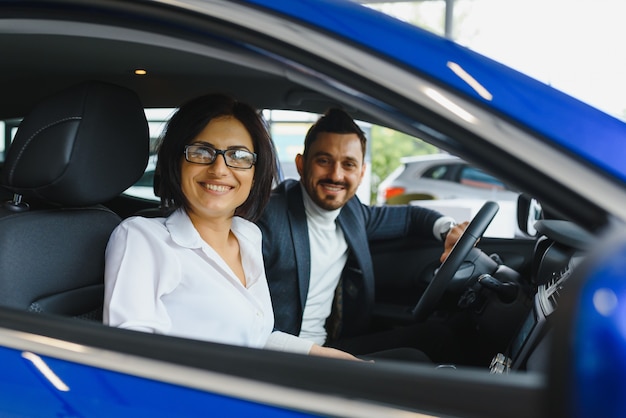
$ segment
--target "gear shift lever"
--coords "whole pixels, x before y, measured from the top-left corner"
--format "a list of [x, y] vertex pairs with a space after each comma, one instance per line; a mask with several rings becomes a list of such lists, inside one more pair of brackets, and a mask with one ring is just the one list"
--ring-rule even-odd
[[516, 300], [518, 294], [519, 288], [517, 284], [510, 282], [502, 282], [488, 274], [484, 274], [478, 277], [478, 283], [482, 285], [482, 286], [491, 290], [497, 294], [500, 300], [504, 303], [510, 303]]

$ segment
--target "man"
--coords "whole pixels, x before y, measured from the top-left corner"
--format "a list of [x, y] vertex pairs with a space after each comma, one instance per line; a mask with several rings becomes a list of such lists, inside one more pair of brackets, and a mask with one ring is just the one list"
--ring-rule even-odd
[[[274, 189], [270, 202], [258, 223], [263, 233], [263, 255], [275, 316], [275, 327], [279, 330], [309, 339], [321, 345], [334, 345], [358, 355], [371, 350], [366, 348], [341, 345], [339, 339], [358, 335], [366, 330], [374, 300], [374, 279], [368, 240], [409, 236], [426, 240], [445, 240], [444, 260], [467, 224], [455, 226], [454, 220], [429, 209], [413, 206], [370, 207], [361, 203], [355, 194], [365, 172], [366, 139], [363, 132], [347, 113], [339, 109], [331, 109], [310, 128], [306, 136], [303, 153], [296, 156], [295, 163], [302, 180], [287, 180]], [[387, 349], [384, 344], [371, 346], [378, 350]]]

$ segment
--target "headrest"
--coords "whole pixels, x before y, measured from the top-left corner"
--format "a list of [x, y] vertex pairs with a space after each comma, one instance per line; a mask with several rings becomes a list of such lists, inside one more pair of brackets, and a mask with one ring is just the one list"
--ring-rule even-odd
[[40, 102], [22, 121], [7, 154], [3, 171], [4, 185], [13, 192], [23, 195], [25, 199], [33, 197], [49, 203], [67, 206], [84, 206], [105, 202], [120, 194], [138, 180], [145, 170], [149, 152], [149, 130], [143, 107], [137, 95], [132, 91], [122, 87], [100, 82], [85, 82], [62, 91]]

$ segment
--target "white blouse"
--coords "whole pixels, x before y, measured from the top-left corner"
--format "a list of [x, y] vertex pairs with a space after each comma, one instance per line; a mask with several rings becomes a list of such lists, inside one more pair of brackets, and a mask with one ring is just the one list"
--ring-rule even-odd
[[273, 332], [274, 319], [270, 296], [264, 270], [261, 232], [256, 225], [240, 217], [233, 217], [231, 229], [239, 242], [246, 283], [245, 287], [221, 257], [202, 239], [184, 210], [180, 209], [167, 218], [132, 217], [125, 220], [113, 231], [106, 249], [104, 323], [116, 327], [235, 345], [295, 352], [307, 355], [313, 343], [279, 331]]

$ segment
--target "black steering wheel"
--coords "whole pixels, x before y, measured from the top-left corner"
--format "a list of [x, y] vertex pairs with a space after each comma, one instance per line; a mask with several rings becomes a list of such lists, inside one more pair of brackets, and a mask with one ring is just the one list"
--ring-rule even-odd
[[488, 200], [482, 207], [470, 223], [451, 251], [446, 259], [437, 271], [418, 302], [411, 312], [413, 318], [420, 321], [425, 319], [434, 310], [452, 279], [464, 260], [481, 237], [494, 218], [499, 209], [499, 204]]

